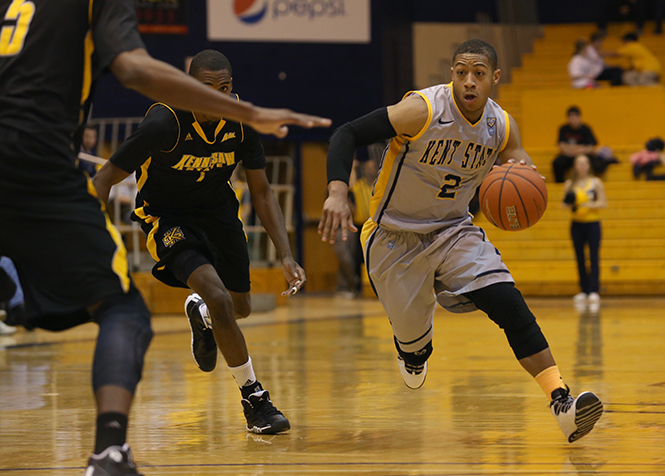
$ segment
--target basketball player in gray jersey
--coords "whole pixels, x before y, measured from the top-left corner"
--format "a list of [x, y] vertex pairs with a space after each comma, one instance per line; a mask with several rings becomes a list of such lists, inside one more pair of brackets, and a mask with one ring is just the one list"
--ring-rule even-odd
[[502, 328], [519, 362], [536, 380], [551, 401], [550, 407], [568, 441], [572, 442], [589, 433], [602, 414], [603, 407], [599, 398], [589, 391], [573, 398], [561, 377], [546, 340], [499, 254], [480, 228], [473, 225], [467, 207], [476, 190], [497, 159], [534, 165], [522, 147], [519, 130], [513, 118], [489, 97], [492, 87], [498, 83], [501, 73], [497, 68], [497, 54], [492, 46], [480, 40], [471, 40], [461, 44], [453, 56], [452, 83], [407, 93], [398, 104], [377, 110], [340, 127], [332, 136], [327, 160], [329, 196], [324, 205], [319, 228], [323, 241], [334, 242], [337, 230], [341, 227], [343, 240], [354, 226], [347, 200], [348, 182], [355, 148], [388, 139], [390, 143], [385, 151], [371, 201], [371, 218], [364, 224], [361, 236], [370, 280], [391, 322], [401, 375], [409, 388], [417, 389], [423, 385], [427, 372], [427, 361], [432, 352], [433, 318], [437, 302], [451, 312], [467, 312], [480, 309]]

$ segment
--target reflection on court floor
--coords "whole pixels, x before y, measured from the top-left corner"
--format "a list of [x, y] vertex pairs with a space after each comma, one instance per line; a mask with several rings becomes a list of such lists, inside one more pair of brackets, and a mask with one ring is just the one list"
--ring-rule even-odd
[[[130, 422], [129, 442], [145, 475], [424, 475], [665, 474], [665, 324], [662, 318], [665, 299], [605, 299], [600, 313], [576, 312], [568, 300], [528, 300], [551, 346], [565, 380], [574, 393], [591, 389], [603, 399], [607, 411], [591, 434], [573, 445], [566, 443], [540, 389], [515, 360], [502, 332], [482, 314], [454, 315], [439, 310], [435, 319], [434, 349], [425, 386], [416, 392], [403, 385], [398, 370], [389, 324], [378, 302], [369, 299], [352, 301], [299, 296], [277, 311], [254, 315], [242, 324], [257, 375], [293, 426], [286, 435], [260, 436], [245, 432], [239, 391], [223, 365], [209, 375], [198, 370], [191, 357], [189, 333], [185, 316], [154, 317], [156, 332]], [[90, 365], [96, 329], [93, 325], [59, 334], [21, 332], [14, 336], [0, 337], [0, 474], [46, 476], [81, 475], [93, 442], [95, 417], [90, 382]]]

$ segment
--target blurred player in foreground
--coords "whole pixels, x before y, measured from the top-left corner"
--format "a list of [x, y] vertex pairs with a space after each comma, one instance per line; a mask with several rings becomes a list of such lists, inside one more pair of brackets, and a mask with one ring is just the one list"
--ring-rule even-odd
[[522, 148], [520, 134], [514, 119], [489, 97], [492, 88], [501, 79], [493, 46], [479, 40], [470, 40], [459, 46], [453, 57], [452, 82], [408, 93], [399, 104], [377, 110], [340, 127], [332, 136], [328, 156], [328, 198], [325, 202], [319, 228], [323, 241], [333, 242], [339, 226], [344, 240], [354, 226], [346, 198], [349, 174], [355, 148], [391, 138], [383, 157], [371, 204], [371, 218], [363, 226], [361, 239], [370, 280], [391, 321], [401, 374], [408, 387], [416, 389], [423, 385], [428, 370], [427, 361], [432, 352], [433, 318], [437, 302], [451, 312], [465, 312], [480, 309], [505, 331], [508, 341], [521, 365], [533, 376], [551, 401], [550, 407], [568, 441], [572, 442], [589, 433], [602, 414], [602, 403], [594, 393], [584, 392], [574, 399], [563, 381], [545, 338], [496, 249], [486, 238], [483, 230], [473, 225], [467, 208], [475, 191], [500, 155], [502, 160], [533, 164]]
[[66, 329], [92, 320], [100, 325], [92, 373], [98, 415], [94, 453], [90, 458], [84, 476], [110, 476], [139, 474], [125, 441], [132, 398], [142, 373], [144, 357], [152, 337], [149, 312], [129, 276], [125, 250], [117, 230], [111, 224], [91, 184], [75, 164], [96, 78], [108, 67], [124, 85], [146, 95], [179, 107], [245, 122], [261, 132], [285, 136], [287, 123], [309, 127], [330, 125], [328, 120], [281, 110], [261, 109], [205, 86], [173, 67], [149, 57], [138, 33], [135, 6], [133, 0], [0, 0], [0, 16], [3, 24], [0, 36], [0, 254], [14, 260], [25, 294], [28, 325], [54, 330]]

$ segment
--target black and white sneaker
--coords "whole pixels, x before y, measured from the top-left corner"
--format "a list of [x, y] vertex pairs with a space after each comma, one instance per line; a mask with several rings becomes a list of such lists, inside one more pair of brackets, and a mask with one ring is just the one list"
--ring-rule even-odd
[[428, 369], [427, 360], [422, 366], [414, 366], [407, 364], [398, 354], [398, 365], [400, 373], [407, 387], [414, 389], [418, 389], [424, 384]]
[[550, 404], [551, 411], [557, 420], [564, 435], [570, 443], [576, 441], [589, 433], [602, 415], [603, 411], [603, 406], [601, 400], [594, 394], [590, 392], [582, 392], [577, 398], [573, 398], [570, 394], [567, 388], [560, 388], [552, 391], [552, 400]]
[[198, 294], [193, 293], [185, 300], [185, 312], [189, 320], [192, 336], [192, 353], [195, 361], [200, 369], [205, 372], [209, 372], [215, 369], [217, 360], [217, 348], [206, 306], [202, 298]]
[[247, 422], [247, 431], [259, 434], [273, 434], [283, 432], [290, 429], [290, 423], [279, 410], [275, 408], [270, 399], [268, 390], [260, 390], [241, 400]]
[[89, 458], [87, 467], [84, 476], [142, 476], [138, 470], [132, 459], [132, 455], [129, 446], [125, 443], [122, 447], [118, 446], [113, 446], [106, 448], [100, 455], [93, 455]]

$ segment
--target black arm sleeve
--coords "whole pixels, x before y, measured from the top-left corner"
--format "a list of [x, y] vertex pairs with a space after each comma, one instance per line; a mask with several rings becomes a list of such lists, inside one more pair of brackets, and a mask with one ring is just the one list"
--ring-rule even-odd
[[338, 128], [331, 137], [327, 158], [327, 174], [328, 182], [335, 180], [343, 181], [348, 184], [350, 174], [352, 169], [354, 153], [357, 147], [368, 145], [395, 137], [397, 134], [389, 120], [387, 108], [383, 107]]
[[151, 108], [139, 126], [111, 157], [110, 161], [115, 165], [128, 173], [132, 173], [142, 165], [150, 156], [159, 151], [168, 151], [176, 146], [179, 138], [179, 125], [173, 112], [163, 105], [157, 104]]

